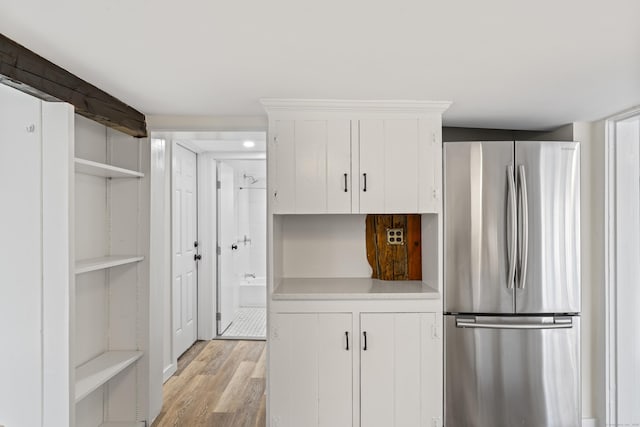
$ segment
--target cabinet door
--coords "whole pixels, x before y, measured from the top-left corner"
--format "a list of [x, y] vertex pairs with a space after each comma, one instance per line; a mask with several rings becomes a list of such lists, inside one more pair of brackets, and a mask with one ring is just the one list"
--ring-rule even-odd
[[351, 134], [351, 120], [329, 120], [327, 124], [327, 178], [326, 182], [327, 200], [326, 213], [352, 213], [352, 197], [353, 191], [352, 187]]
[[276, 194], [274, 206], [277, 213], [351, 213], [351, 124], [350, 120], [284, 120], [275, 122], [275, 139]]
[[416, 119], [368, 119], [359, 121], [359, 146], [361, 183], [360, 200], [360, 213], [407, 213], [418, 212], [418, 170], [421, 165], [419, 154], [419, 129], [420, 121]]
[[297, 120], [295, 124], [295, 213], [321, 213], [326, 212], [327, 206], [327, 121]]
[[352, 426], [352, 353], [352, 316], [348, 313], [328, 313], [290, 314], [274, 314], [270, 347], [270, 403], [271, 425], [275, 427], [347, 427]]
[[442, 209], [442, 166], [443, 162], [442, 151], [442, 134], [441, 115], [419, 120], [419, 141], [418, 148], [419, 152], [418, 157], [419, 161], [418, 168], [418, 192], [419, 190], [418, 212], [423, 213], [439, 213]]
[[273, 193], [273, 209], [275, 213], [287, 214], [288, 213], [295, 213], [295, 134], [294, 130], [295, 122], [292, 120], [276, 120], [273, 125], [272, 152], [274, 159], [269, 159], [274, 167], [270, 172], [276, 184], [272, 187]]
[[361, 425], [369, 427], [417, 427], [427, 425], [439, 425], [442, 404], [442, 372], [441, 359], [442, 355], [440, 335], [435, 323], [435, 313], [363, 313], [360, 318], [362, 335], [361, 364]]
[[385, 163], [384, 159], [385, 153], [384, 120], [377, 120], [370, 119], [359, 121], [359, 199], [360, 213], [385, 213], [385, 187], [384, 183], [385, 175]]

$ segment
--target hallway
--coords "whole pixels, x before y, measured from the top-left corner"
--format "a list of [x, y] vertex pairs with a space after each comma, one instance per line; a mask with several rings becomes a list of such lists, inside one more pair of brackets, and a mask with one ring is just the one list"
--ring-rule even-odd
[[213, 340], [196, 342], [178, 361], [178, 371], [163, 386], [163, 409], [151, 427], [209, 426], [214, 427], [265, 427], [265, 377], [266, 345], [264, 341]]

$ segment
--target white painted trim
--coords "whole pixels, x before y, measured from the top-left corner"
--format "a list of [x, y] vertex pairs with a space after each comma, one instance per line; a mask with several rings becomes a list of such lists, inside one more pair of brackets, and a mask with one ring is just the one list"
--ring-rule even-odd
[[224, 153], [212, 151], [206, 151], [202, 153], [210, 153], [214, 155], [216, 159], [221, 160], [266, 160], [266, 152], [224, 152]]
[[606, 425], [618, 425], [617, 414], [617, 384], [616, 380], [617, 364], [616, 338], [617, 334], [616, 319], [616, 267], [617, 261], [616, 246], [617, 242], [616, 205], [616, 137], [615, 126], [617, 122], [640, 114], [640, 107], [635, 107], [605, 120], [605, 182], [604, 186], [605, 196], [604, 216], [605, 220], [605, 245], [604, 249], [605, 285], [605, 413]]
[[164, 356], [163, 340], [164, 326], [164, 293], [168, 277], [164, 274], [166, 270], [165, 258], [169, 251], [165, 234], [166, 187], [165, 181], [166, 165], [166, 141], [162, 139], [150, 138], [150, 166], [149, 175], [150, 201], [150, 221], [149, 225], [150, 237], [149, 267], [150, 271], [149, 302], [149, 382], [148, 411], [150, 419], [155, 419], [162, 410], [162, 387], [163, 379], [160, 374], [163, 370]]
[[177, 370], [177, 361], [173, 362], [164, 368], [163, 373], [163, 383], [165, 382], [175, 374]]
[[605, 187], [605, 246], [604, 250], [605, 260], [605, 413], [607, 425], [614, 425], [615, 413], [615, 396], [616, 392], [615, 375], [615, 273], [615, 166], [615, 137], [613, 121], [607, 120], [605, 124]]
[[586, 419], [588, 418], [583, 418], [582, 423], [582, 427], [597, 427], [597, 420], [593, 418]]
[[[175, 143], [169, 140], [167, 144], [167, 157], [168, 163], [166, 171], [169, 189], [169, 196], [167, 201], [168, 207], [168, 216], [166, 226], [166, 231], [168, 234], [168, 256], [167, 261], [170, 267], [169, 277], [167, 283], [169, 299], [168, 303], [169, 321], [169, 332], [168, 336], [170, 340], [170, 362], [169, 367], [174, 366], [173, 370], [170, 376], [177, 370], [177, 358], [174, 354], [174, 340], [173, 317], [173, 303], [172, 299], [173, 291], [174, 259], [173, 254], [173, 209], [174, 191], [173, 169], [174, 161]], [[167, 373], [167, 367], [163, 372]]]
[[43, 426], [72, 425], [74, 407], [72, 394], [75, 381], [75, 373], [70, 361], [72, 352], [71, 310], [75, 288], [74, 261], [74, 232], [73, 219], [74, 179], [73, 165], [74, 145], [74, 109], [69, 104], [42, 102], [42, 241], [43, 269], [42, 303], [43, 381]]
[[394, 100], [348, 100], [326, 99], [279, 99], [268, 98], [259, 100], [269, 115], [275, 112], [345, 112], [361, 114], [364, 113], [386, 113], [395, 114], [399, 113], [408, 114], [442, 113], [448, 109], [453, 102], [447, 101]]
[[198, 328], [197, 335], [200, 340], [210, 340], [216, 337], [216, 315], [217, 307], [216, 303], [217, 295], [216, 289], [217, 277], [217, 233], [216, 184], [216, 165], [215, 160], [208, 152], [197, 156], [197, 191], [198, 230], [199, 252], [203, 257], [198, 266]]
[[244, 132], [249, 131], [267, 131], [267, 120], [266, 116], [184, 116], [159, 115], [148, 115], [146, 117], [149, 130], [154, 134], [154, 137], [161, 137], [169, 140], [173, 138], [172, 132], [184, 131], [191, 132], [236, 131]]

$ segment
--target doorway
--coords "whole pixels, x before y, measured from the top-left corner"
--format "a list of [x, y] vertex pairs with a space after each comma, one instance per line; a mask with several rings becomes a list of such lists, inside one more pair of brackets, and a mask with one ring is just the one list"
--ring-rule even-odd
[[264, 339], [266, 335], [266, 160], [261, 159], [218, 160], [218, 245], [219, 249], [218, 262], [217, 300], [219, 317], [217, 331], [218, 336], [226, 338], [243, 338]]
[[[162, 279], [163, 317], [163, 378], [166, 382], [177, 370], [179, 356], [197, 340], [205, 340], [234, 338], [265, 339], [264, 333], [251, 332], [242, 334], [232, 329], [246, 319], [266, 330], [266, 286], [258, 281], [267, 275], [255, 269], [249, 260], [263, 258], [260, 265], [266, 265], [266, 234], [256, 234], [251, 221], [246, 222], [247, 216], [259, 218], [266, 229], [266, 202], [259, 215], [255, 204], [250, 204], [251, 198], [242, 194], [257, 191], [259, 185], [266, 201], [266, 131], [164, 131], [152, 133], [152, 139], [166, 148], [166, 156], [163, 152], [162, 168], [171, 172], [164, 175], [163, 193], [154, 193], [156, 204], [164, 212], [158, 219], [158, 225], [171, 237], [164, 242]], [[219, 212], [219, 191], [226, 189], [227, 197], [233, 202], [224, 204], [235, 207]], [[182, 190], [186, 183], [185, 173], [189, 174], [189, 191]], [[262, 171], [256, 172], [249, 166], [262, 164]], [[255, 306], [261, 306], [257, 320], [253, 315]], [[252, 297], [262, 299], [261, 303], [250, 301]], [[192, 203], [188, 209], [184, 204], [187, 199]], [[190, 157], [187, 167], [183, 157]], [[219, 326], [225, 316], [225, 327]], [[222, 277], [231, 277], [229, 281], [222, 281]], [[183, 305], [194, 300], [195, 304]], [[222, 174], [227, 170], [227, 177], [218, 174]], [[237, 168], [245, 161], [242, 169]], [[257, 189], [244, 188], [252, 186]]]

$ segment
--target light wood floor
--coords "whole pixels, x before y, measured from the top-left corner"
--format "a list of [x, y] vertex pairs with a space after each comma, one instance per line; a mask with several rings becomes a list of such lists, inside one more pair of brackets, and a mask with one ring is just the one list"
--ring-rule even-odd
[[265, 427], [265, 372], [266, 350], [264, 341], [213, 340], [196, 342], [178, 361], [178, 369], [175, 375], [166, 382], [163, 388], [163, 405], [161, 413], [151, 427], [171, 426], [176, 427], [206, 426], [217, 427]]

